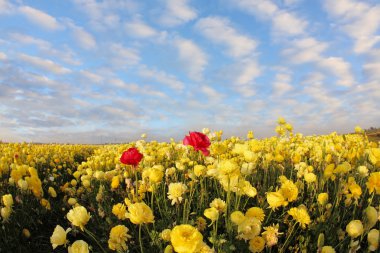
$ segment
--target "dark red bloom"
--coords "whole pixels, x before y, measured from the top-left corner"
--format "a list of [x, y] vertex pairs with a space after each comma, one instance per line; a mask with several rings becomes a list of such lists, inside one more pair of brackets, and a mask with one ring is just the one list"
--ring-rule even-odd
[[210, 152], [209, 152], [208, 148], [211, 144], [209, 138], [205, 134], [198, 132], [189, 132], [189, 136], [185, 136], [185, 137], [183, 140], [183, 144], [185, 145], [189, 145], [193, 146], [196, 151], [200, 150], [205, 156], [208, 156]]
[[134, 148], [129, 148], [128, 150], [123, 152], [122, 156], [120, 158], [120, 162], [124, 164], [130, 165], [137, 166], [142, 159], [143, 158], [143, 154], [142, 154], [137, 150], [139, 149], [132, 147]]

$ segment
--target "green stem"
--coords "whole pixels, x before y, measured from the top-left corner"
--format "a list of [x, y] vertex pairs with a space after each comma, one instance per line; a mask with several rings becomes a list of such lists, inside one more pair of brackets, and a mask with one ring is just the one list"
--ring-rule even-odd
[[142, 244], [141, 232], [142, 228], [141, 230], [142, 226], [142, 224], [140, 224], [139, 227], [139, 237], [140, 251], [142, 253], [144, 252]]
[[102, 251], [104, 253], [108, 252], [106, 251], [105, 250], [96, 238], [94, 234], [85, 228], [84, 231], [86, 234], [92, 238], [92, 241], [93, 239]]

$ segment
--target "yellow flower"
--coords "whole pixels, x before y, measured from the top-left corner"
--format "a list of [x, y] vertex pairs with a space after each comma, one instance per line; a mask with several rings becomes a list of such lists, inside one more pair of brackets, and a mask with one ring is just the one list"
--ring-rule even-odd
[[231, 213], [231, 221], [237, 225], [240, 225], [246, 218], [242, 212], [240, 211], [235, 211]]
[[118, 188], [120, 184], [120, 181], [119, 176], [113, 176], [111, 184], [111, 188], [114, 189]]
[[254, 137], [253, 131], [248, 131], [247, 135], [247, 139], [253, 139]]
[[330, 246], [323, 246], [322, 249], [321, 253], [335, 253], [336, 252], [334, 248]]
[[280, 189], [279, 191], [286, 201], [291, 202], [295, 201], [297, 199], [298, 193], [298, 189], [296, 185], [290, 180], [286, 179], [282, 184]]
[[1, 215], [4, 221], [7, 221], [9, 218], [12, 212], [12, 209], [9, 207], [2, 207], [1, 210]]
[[171, 230], [169, 229], [165, 229], [161, 232], [160, 236], [163, 240], [168, 242], [169, 240], [170, 242], [170, 236]]
[[109, 248], [112, 250], [122, 251], [126, 251], [128, 248], [127, 244], [126, 243], [131, 236], [128, 234], [128, 230], [129, 231], [127, 227], [123, 225], [119, 225], [115, 226], [111, 229], [109, 238], [108, 243]]
[[306, 182], [310, 184], [311, 183], [313, 183], [317, 181], [317, 176], [313, 173], [305, 173], [304, 178]]
[[249, 250], [254, 253], [261, 252], [264, 250], [265, 244], [265, 240], [260, 236], [256, 236], [250, 240], [249, 243]]
[[263, 209], [258, 207], [252, 207], [248, 209], [245, 214], [246, 217], [257, 218], [260, 222], [264, 221], [265, 215]]
[[276, 192], [268, 192], [266, 196], [269, 207], [273, 209], [274, 210], [281, 206], [285, 206], [288, 204], [285, 200], [283, 195], [278, 191]]
[[194, 168], [194, 174], [198, 177], [205, 175], [206, 171], [206, 167], [203, 165], [195, 165]]
[[68, 248], [68, 253], [89, 253], [89, 247], [87, 243], [85, 241], [81, 240], [77, 240], [69, 247]]
[[271, 247], [277, 244], [278, 242], [278, 235], [283, 233], [279, 233], [279, 224], [275, 224], [277, 225], [267, 226], [269, 227], [264, 227], [264, 231], [265, 230], [262, 234], [262, 235], [265, 240], [268, 247]]
[[336, 176], [334, 174], [335, 164], [329, 164], [329, 166], [328, 164], [324, 170], [324, 178], [328, 179], [335, 180]]
[[303, 206], [302, 206], [295, 208], [291, 208], [288, 212], [296, 221], [298, 224], [299, 222], [302, 228], [306, 228], [306, 224], [307, 225], [311, 223], [311, 221], [310, 217], [305, 207]]
[[171, 183], [169, 184], [168, 193], [168, 198], [173, 201], [170, 203], [173, 205], [179, 203], [181, 203], [183, 199], [182, 195], [184, 194], [187, 189], [187, 187], [185, 184], [181, 183]]
[[369, 248], [368, 246], [369, 251], [377, 251], [375, 250], [379, 249], [379, 245], [380, 237], [379, 230], [375, 229], [371, 229], [367, 236], [368, 244], [369, 244]]
[[126, 206], [124, 204], [120, 203], [119, 203], [115, 205], [114, 205], [112, 209], [112, 213], [117, 216], [118, 219], [122, 220], [126, 219], [125, 214], [126, 216]]
[[377, 222], [378, 218], [378, 214], [376, 209], [374, 207], [370, 206], [369, 206], [364, 210], [365, 216], [365, 220], [364, 218], [365, 224], [365, 229], [368, 230], [375, 226]]
[[151, 169], [149, 175], [149, 179], [150, 183], [154, 183], [153, 184], [161, 182], [164, 175], [163, 168], [162, 166], [156, 166]]
[[154, 223], [154, 218], [153, 213], [150, 207], [148, 206], [143, 202], [138, 202], [140, 203], [130, 204], [128, 207], [128, 212], [126, 213], [126, 217], [130, 219], [130, 220], [133, 224]]
[[374, 172], [372, 173], [371, 173], [366, 184], [369, 191], [369, 193], [371, 193], [375, 191], [378, 196], [380, 193], [380, 172]]
[[84, 228], [84, 227], [88, 222], [91, 216], [90, 215], [87, 211], [85, 207], [81, 206], [77, 206], [70, 210], [67, 215], [68, 220], [75, 226], [78, 226], [83, 232]]
[[49, 195], [54, 198], [58, 197], [57, 196], [57, 194], [54, 188], [53, 187], [49, 187], [48, 190]]
[[164, 253], [173, 253], [173, 247], [171, 245], [167, 245], [164, 250]]
[[3, 203], [5, 207], [7, 207], [11, 208], [13, 205], [14, 204], [12, 195], [10, 194], [5, 194], [7, 195], [3, 195], [2, 198]]
[[368, 168], [365, 166], [359, 166], [357, 169], [359, 173], [360, 176], [363, 177], [363, 178], [368, 176]]
[[66, 238], [67, 237], [67, 233], [71, 231], [71, 228], [69, 228], [65, 231], [60, 225], [57, 225], [54, 230], [52, 236], [50, 237], [50, 241], [52, 245], [53, 249], [54, 249], [58, 246], [62, 245], [66, 245], [67, 241], [68, 242]]
[[239, 239], [250, 240], [259, 235], [261, 230], [261, 223], [258, 219], [254, 218], [245, 217], [243, 221], [238, 226], [238, 234], [237, 238]]
[[69, 198], [68, 200], [68, 204], [72, 206], [76, 204], [77, 202], [78, 201], [74, 198]]
[[361, 235], [362, 235], [364, 230], [362, 222], [359, 220], [352, 220], [346, 227], [346, 231], [350, 237], [355, 238]]
[[234, 161], [230, 160], [222, 160], [218, 165], [218, 171], [221, 177], [224, 177], [231, 178], [235, 176], [239, 176], [240, 174], [240, 172], [238, 164]]
[[47, 210], [51, 210], [51, 206], [49, 201], [47, 199], [43, 198], [40, 200], [40, 202], [41, 206], [45, 207]]
[[372, 164], [378, 167], [380, 167], [380, 148], [372, 148], [370, 149], [369, 150], [369, 159]]
[[198, 251], [202, 245], [203, 241], [203, 237], [202, 235], [197, 229], [190, 225], [186, 224], [181, 224], [183, 225], [178, 225], [173, 228], [170, 234], [171, 242], [172, 245], [175, 251], [179, 253], [192, 253]]
[[225, 212], [226, 210], [226, 205], [225, 201], [221, 200], [223, 199], [218, 198], [214, 199], [210, 204], [210, 207], [214, 207], [215, 208], [221, 213]]
[[204, 210], [204, 216], [212, 221], [216, 221], [219, 217], [219, 213], [217, 209], [213, 207], [209, 208], [208, 208]]
[[251, 185], [249, 181], [245, 180], [243, 181], [242, 182], [242, 190], [246, 196], [247, 194], [247, 196], [252, 198], [255, 197], [257, 194], [257, 189]]
[[318, 203], [322, 206], [325, 206], [327, 204], [329, 196], [328, 197], [328, 193], [320, 193], [317, 198], [318, 199]]

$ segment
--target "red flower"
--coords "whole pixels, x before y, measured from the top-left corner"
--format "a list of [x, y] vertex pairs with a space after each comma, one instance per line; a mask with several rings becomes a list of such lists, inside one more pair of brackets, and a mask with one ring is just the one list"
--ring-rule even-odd
[[189, 132], [190, 135], [185, 137], [183, 140], [183, 144], [185, 145], [189, 145], [193, 146], [196, 151], [200, 150], [205, 156], [208, 156], [210, 152], [209, 152], [208, 148], [211, 144], [209, 138], [205, 134], [198, 132]]
[[120, 162], [124, 164], [130, 165], [137, 166], [143, 157], [143, 156], [137, 149], [133, 147], [134, 148], [129, 148], [128, 150], [123, 152], [122, 156], [120, 158]]

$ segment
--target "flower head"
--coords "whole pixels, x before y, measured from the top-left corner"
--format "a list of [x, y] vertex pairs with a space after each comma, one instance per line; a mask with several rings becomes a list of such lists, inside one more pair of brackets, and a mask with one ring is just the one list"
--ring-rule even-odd
[[67, 213], [67, 219], [74, 225], [80, 227], [80, 228], [83, 232], [84, 228], [84, 227], [88, 222], [91, 216], [90, 215], [87, 211], [85, 207], [81, 206], [76, 206]]
[[131, 165], [136, 167], [139, 163], [142, 160], [143, 156], [139, 151], [137, 148], [131, 147], [126, 152], [125, 150], [120, 158], [120, 162], [124, 164]]
[[263, 237], [259, 236], [256, 236], [250, 240], [249, 243], [249, 250], [254, 253], [261, 252], [264, 250], [265, 245], [265, 241]]
[[301, 206], [296, 208], [291, 208], [288, 212], [296, 221], [298, 224], [299, 222], [302, 228], [306, 228], [306, 224], [307, 225], [311, 223], [311, 221], [310, 217], [305, 207]]
[[379, 172], [375, 172], [371, 173], [366, 184], [369, 191], [371, 193], [375, 191], [379, 196], [380, 192], [380, 170]]
[[109, 248], [112, 250], [122, 251], [126, 251], [128, 249], [128, 245], [127, 247], [126, 243], [131, 236], [128, 233], [128, 228], [123, 225], [118, 225], [116, 226], [115, 226], [111, 229], [109, 238], [108, 243]]
[[183, 198], [182, 196], [185, 192], [187, 190], [187, 186], [185, 184], [181, 183], [170, 183], [167, 195], [168, 193], [168, 198], [173, 201], [170, 203], [173, 205], [179, 203], [181, 203]]
[[85, 241], [81, 240], [77, 240], [69, 247], [68, 248], [68, 253], [89, 253], [89, 247], [87, 243]]
[[140, 203], [130, 204], [128, 207], [128, 213], [126, 213], [126, 217], [130, 219], [130, 221], [134, 224], [139, 224], [152, 223], [154, 222], [154, 218], [153, 213], [150, 207], [148, 206], [143, 202], [138, 202]]
[[363, 226], [362, 222], [359, 220], [352, 220], [346, 227], [346, 231], [351, 238], [355, 238], [363, 234], [364, 229]]
[[186, 224], [182, 224], [184, 225], [178, 225], [173, 228], [170, 234], [171, 242], [173, 247], [176, 252], [181, 253], [192, 253], [198, 251], [202, 245], [203, 241], [203, 237], [201, 233], [195, 228], [193, 226]]
[[210, 155], [208, 154], [210, 153], [208, 149], [211, 144], [210, 140], [209, 139], [205, 134], [198, 132], [189, 132], [189, 135], [184, 137], [183, 141], [183, 145], [188, 145], [193, 146], [193, 147], [196, 151], [200, 151], [206, 156]]
[[59, 225], [58, 224], [55, 228], [53, 233], [51, 237], [50, 236], [50, 241], [52, 245], [52, 246], [54, 250], [57, 246], [64, 245], [68, 242], [66, 238], [67, 237], [67, 233], [71, 231], [71, 228], [66, 229], [66, 231]]

